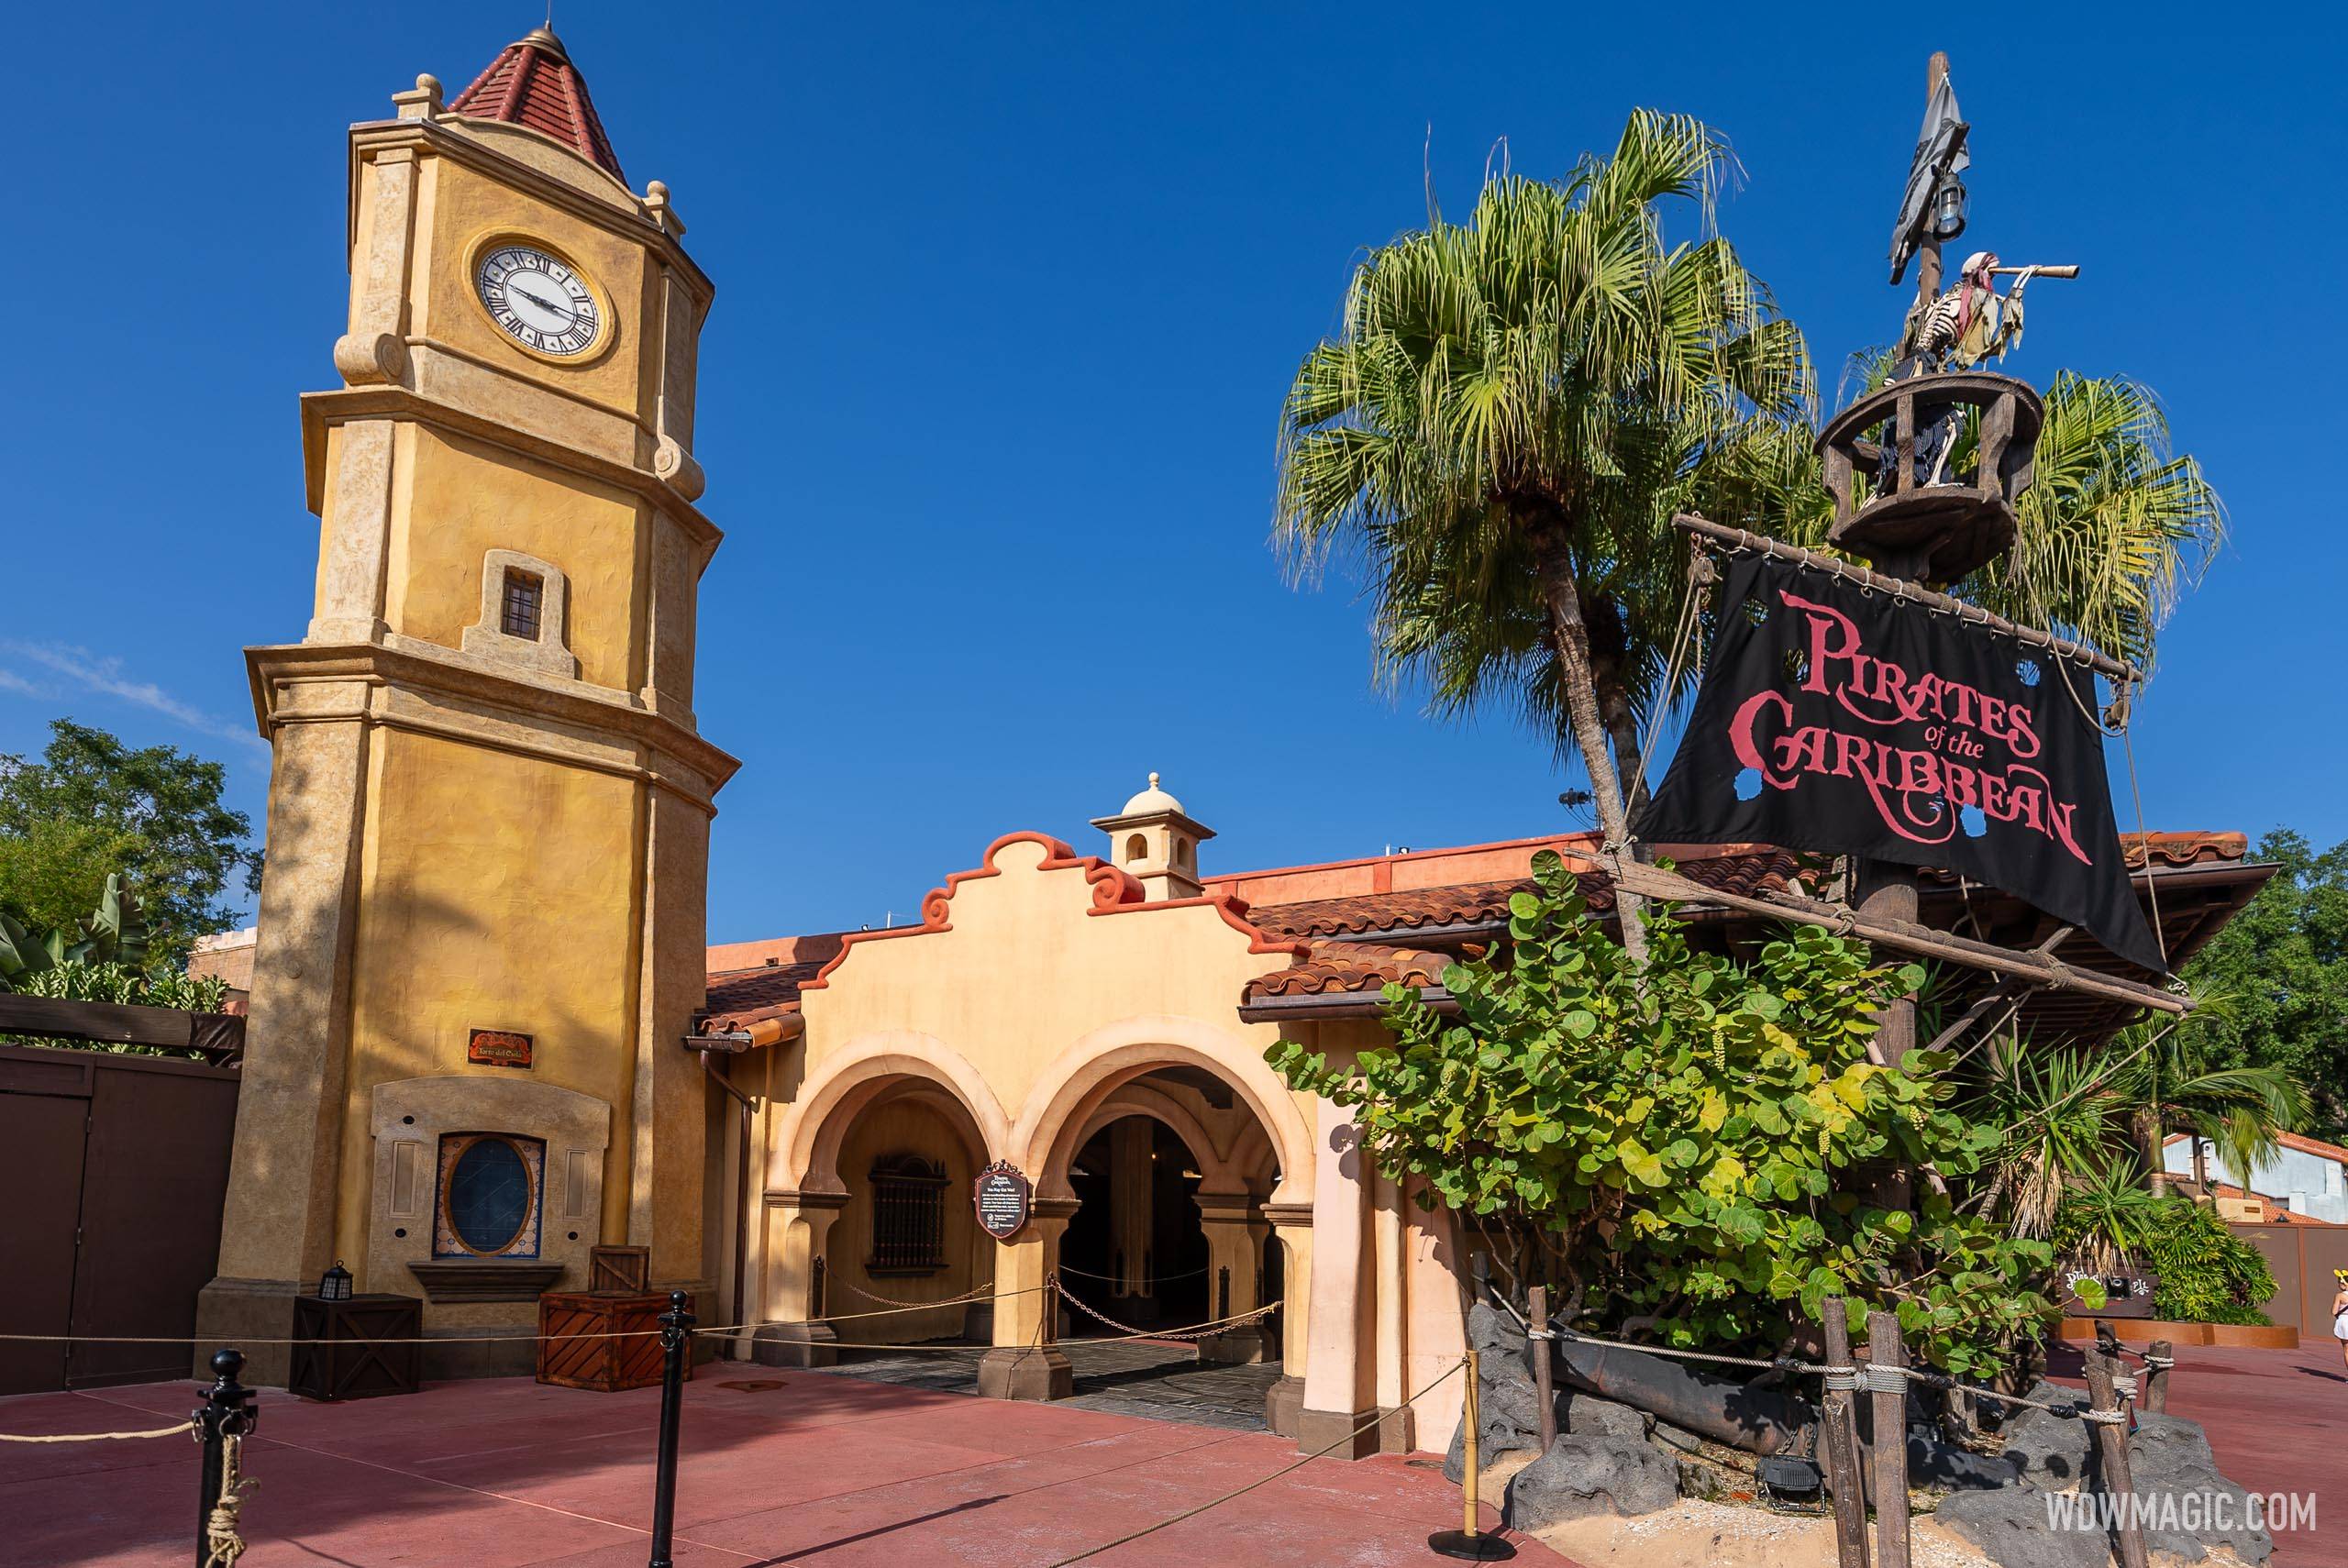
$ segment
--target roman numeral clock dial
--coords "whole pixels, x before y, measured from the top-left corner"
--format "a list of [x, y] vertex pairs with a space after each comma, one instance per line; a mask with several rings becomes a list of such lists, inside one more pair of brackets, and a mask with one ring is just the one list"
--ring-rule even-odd
[[603, 326], [595, 293], [573, 267], [534, 247], [510, 243], [484, 252], [476, 267], [475, 284], [481, 303], [500, 327], [517, 342], [544, 355], [568, 359], [583, 353], [600, 339]]

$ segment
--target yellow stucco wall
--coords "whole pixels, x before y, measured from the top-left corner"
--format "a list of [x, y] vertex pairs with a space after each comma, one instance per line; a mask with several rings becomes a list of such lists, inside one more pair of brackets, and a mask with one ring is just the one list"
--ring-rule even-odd
[[501, 450], [414, 425], [399, 430], [403, 460], [395, 470], [397, 492], [386, 578], [386, 618], [391, 630], [454, 649], [482, 615], [483, 558], [492, 547], [517, 551], [557, 566], [568, 579], [567, 642], [587, 683], [632, 691], [643, 682], [642, 626], [649, 571], [650, 510], [630, 494]]
[[602, 344], [576, 360], [545, 364], [544, 379], [569, 395], [630, 417], [648, 418], [650, 376], [642, 326], [655, 271], [643, 247], [521, 190], [446, 158], [426, 161], [417, 202], [417, 227], [437, 264], [415, 274], [410, 299], [412, 331], [460, 352], [509, 366], [521, 353], [482, 309], [472, 288], [471, 262], [483, 242], [504, 235], [536, 241], [585, 273], [612, 323]]
[[[379, 729], [371, 756], [359, 921], [353, 960], [349, 1091], [338, 1234], [356, 1240], [369, 1234], [368, 1095], [376, 1084], [437, 1074], [529, 1078], [597, 1098], [614, 1108], [603, 1191], [604, 1240], [625, 1238], [637, 961], [637, 790], [626, 780], [416, 734]], [[535, 1062], [529, 1070], [467, 1066], [468, 1032], [474, 1027], [517, 1030], [535, 1036]], [[412, 1290], [412, 1280], [361, 1280], [358, 1288]]]

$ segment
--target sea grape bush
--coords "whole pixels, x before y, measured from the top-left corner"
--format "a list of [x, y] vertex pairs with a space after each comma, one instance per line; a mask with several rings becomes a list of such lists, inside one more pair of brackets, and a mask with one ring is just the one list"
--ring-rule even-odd
[[[1324, 1095], [1349, 1110], [1366, 1151], [1390, 1175], [1422, 1180], [1421, 1202], [1447, 1204], [1509, 1256], [1534, 1260], [1585, 1328], [1629, 1332], [1680, 1348], [1775, 1350], [1817, 1321], [1824, 1297], [1896, 1309], [1922, 1356], [1962, 1376], [1995, 1372], [2002, 1345], [2035, 1330], [2054, 1310], [2042, 1291], [2052, 1250], [1960, 1210], [1948, 1194], [1998, 1149], [2000, 1132], [1949, 1108], [1948, 1055], [1915, 1050], [1893, 1066], [1867, 1060], [1880, 1008], [1922, 984], [1922, 969], [1874, 966], [1866, 944], [1806, 926], [1740, 956], [1696, 950], [1672, 911], [1656, 911], [1647, 965], [1638, 968], [1588, 911], [1561, 859], [1545, 851], [1534, 861], [1535, 890], [1512, 896], [1508, 940], [1497, 955], [1447, 967], [1442, 982], [1459, 1005], [1456, 1018], [1440, 1015], [1406, 987], [1387, 987], [1385, 1018], [1394, 1042], [1344, 1061], [1284, 1040], [1266, 1054], [1292, 1087]], [[1868, 1175], [1898, 1166], [1922, 1173], [1911, 1209], [1879, 1208], [1862, 1199]]]

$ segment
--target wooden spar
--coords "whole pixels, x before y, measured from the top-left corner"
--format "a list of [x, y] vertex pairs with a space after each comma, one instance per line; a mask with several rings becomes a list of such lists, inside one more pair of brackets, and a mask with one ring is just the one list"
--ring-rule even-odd
[[1783, 893], [1734, 894], [1711, 888], [1673, 871], [1625, 858], [1602, 869], [1616, 882], [1647, 897], [1676, 902], [1705, 903], [1822, 926], [1862, 937], [1875, 944], [2076, 991], [2178, 1016], [2193, 1010], [2193, 1001], [2155, 986], [2072, 967], [2044, 951], [2011, 949], [1911, 924], [1880, 921], [1845, 908]]
[[1732, 547], [1755, 549], [1774, 557], [1826, 571], [1860, 586], [1915, 602], [1926, 609], [1955, 616], [2032, 646], [2041, 647], [2121, 683], [2141, 683], [2144, 677], [2133, 666], [2112, 659], [2084, 646], [2033, 628], [2023, 627], [1988, 612], [1907, 580], [1871, 570], [1856, 563], [1712, 522], [1694, 513], [1681, 513], [1673, 519], [1674, 527]]

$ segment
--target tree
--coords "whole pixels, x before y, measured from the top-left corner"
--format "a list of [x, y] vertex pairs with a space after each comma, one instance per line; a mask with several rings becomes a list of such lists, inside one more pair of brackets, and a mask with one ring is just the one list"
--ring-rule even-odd
[[2046, 421], [2036, 448], [2033, 483], [2019, 500], [2015, 545], [2010, 553], [1957, 587], [1958, 595], [2015, 621], [2082, 640], [2115, 658], [2151, 669], [2158, 633], [2184, 589], [2198, 583], [2224, 536], [2222, 507], [2193, 456], [2171, 453], [2168, 424], [2151, 391], [2132, 380], [2085, 376], [2059, 371], [2045, 399]]
[[[2192, 455], [2172, 453], [2169, 426], [2154, 392], [2137, 381], [2060, 370], [2044, 397], [2045, 422], [2035, 448], [2032, 483], [2017, 502], [2016, 538], [2010, 551], [1945, 591], [2021, 624], [2052, 630], [2149, 671], [2154, 663], [2157, 635], [2185, 590], [2198, 584], [2225, 537], [2222, 505]], [[1807, 425], [1789, 424], [1787, 438], [1747, 442], [1712, 490], [1723, 505], [1707, 516], [1822, 548], [1833, 510]], [[1852, 356], [1851, 370], [1863, 393], [1879, 387], [1891, 363], [1888, 350], [1871, 349]], [[1959, 469], [1972, 463], [1975, 432], [1969, 423], [1952, 457]]]
[[[0, 903], [36, 925], [76, 918], [96, 900], [89, 897], [58, 911], [59, 901], [118, 870], [141, 901], [164, 953], [183, 952], [194, 937], [232, 926], [237, 913], [221, 897], [233, 885], [258, 889], [261, 856], [249, 844], [250, 821], [222, 803], [227, 772], [222, 766], [164, 745], [134, 749], [105, 732], [61, 718], [51, 723], [52, 738], [38, 762], [20, 756], [0, 756]], [[87, 870], [69, 869], [65, 853], [77, 845], [91, 856]]]
[[102, 895], [108, 877], [118, 873], [146, 848], [145, 841], [132, 831], [96, 823], [39, 817], [20, 832], [0, 831], [0, 906], [37, 930], [67, 926], [88, 911]]
[[1513, 894], [1504, 955], [1448, 967], [1443, 977], [1458, 1016], [1440, 1016], [1410, 988], [1389, 986], [1385, 1018], [1394, 1042], [1339, 1062], [1284, 1041], [1266, 1054], [1291, 1085], [1346, 1107], [1368, 1157], [1484, 1235], [1501, 1268], [1563, 1282], [1566, 1316], [1611, 1333], [1637, 1333], [1677, 1347], [1778, 1349], [1818, 1316], [1829, 1295], [1896, 1309], [1935, 1364], [1967, 1375], [1994, 1371], [2005, 1347], [2051, 1310], [2039, 1291], [2052, 1248], [1960, 1209], [1944, 1187], [1927, 1187], [1911, 1211], [1877, 1209], [1856, 1196], [1855, 1166], [1893, 1158], [1956, 1183], [1976, 1172], [2000, 1135], [1951, 1109], [1947, 1055], [1918, 1050], [1889, 1067], [1866, 1059], [1881, 1007], [1921, 983], [1922, 969], [1876, 967], [1864, 944], [1802, 926], [1738, 957], [1693, 950], [1667, 905], [1655, 911], [1645, 967], [1590, 918], [1559, 857], [1545, 850], [1534, 859], [1535, 891]]
[[[1692, 118], [1635, 111], [1610, 157], [1587, 156], [1556, 184], [1504, 174], [1487, 182], [1468, 224], [1430, 223], [1373, 251], [1354, 271], [1340, 335], [1306, 357], [1286, 399], [1274, 535], [1297, 574], [1311, 571], [1340, 543], [1361, 556], [1374, 600], [1379, 664], [1423, 672], [1440, 708], [1513, 701], [1584, 765], [1606, 839], [1629, 842], [1622, 765], [1640, 712], [1670, 697], [1660, 679], [1681, 589], [1667, 517], [1691, 469], [1759, 415], [1789, 415], [1810, 396], [1810, 367], [1800, 337], [1711, 226], [1714, 193], [1732, 164], [1719, 134]], [[1704, 237], [1674, 246], [1664, 237], [1663, 203], [1692, 202]], [[1635, 963], [1645, 952], [1639, 900], [1619, 898], [1623, 939]]]
[[2348, 843], [2319, 854], [2298, 833], [2278, 828], [2261, 838], [2254, 856], [2280, 867], [2272, 880], [2186, 967], [2188, 978], [2231, 999], [2222, 1015], [2210, 1020], [2201, 1031], [2200, 1048], [2211, 1065], [2280, 1068], [2309, 1088], [2311, 1104], [2298, 1130], [2336, 1142], [2348, 1142]]
[[2125, 1107], [2131, 1138], [2154, 1191], [2165, 1187], [2164, 1149], [2167, 1133], [2187, 1132], [2194, 1139], [2194, 1180], [2206, 1185], [2203, 1145], [2212, 1143], [2238, 1174], [2253, 1171], [2277, 1150], [2276, 1133], [2295, 1129], [2308, 1118], [2310, 1096], [2302, 1083], [2287, 1070], [2267, 1066], [2219, 1066], [2211, 1061], [2207, 1044], [2213, 1027], [2224, 1019], [2232, 999], [2203, 990], [2197, 991], [2194, 1013], [2163, 1024], [2147, 1019], [2121, 1030], [2106, 1051], [2121, 1063], [2110, 1083], [2119, 1104]]

